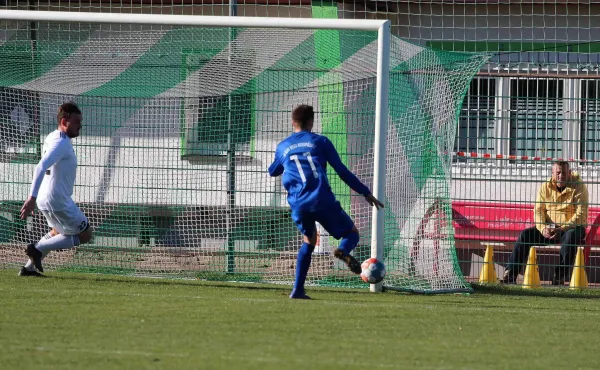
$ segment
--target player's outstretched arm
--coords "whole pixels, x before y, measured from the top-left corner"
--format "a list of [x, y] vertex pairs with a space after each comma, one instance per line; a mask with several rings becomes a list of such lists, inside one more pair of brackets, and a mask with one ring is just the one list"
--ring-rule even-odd
[[362, 183], [342, 162], [337, 151], [329, 139], [324, 137], [325, 145], [324, 151], [328, 162], [344, 182], [354, 191], [364, 196], [369, 204], [378, 208], [383, 208], [383, 203], [373, 196], [369, 188]]
[[26, 200], [21, 210], [20, 215], [21, 219], [24, 219], [33, 214], [33, 212], [40, 187], [46, 172], [51, 166], [61, 159], [65, 154], [65, 148], [60, 141], [46, 150], [40, 161], [35, 167], [31, 187], [29, 198]]

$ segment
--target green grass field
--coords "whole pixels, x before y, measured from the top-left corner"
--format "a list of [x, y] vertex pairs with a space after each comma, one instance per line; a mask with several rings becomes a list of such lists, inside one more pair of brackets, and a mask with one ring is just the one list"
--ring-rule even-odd
[[50, 272], [46, 278], [21, 278], [12, 270], [0, 270], [0, 369], [375, 369], [379, 368], [402, 369], [578, 369], [598, 367], [597, 340], [600, 336], [600, 291], [592, 290], [577, 294], [566, 289], [556, 290], [543, 289], [532, 293], [516, 288], [478, 288], [476, 294], [426, 296], [395, 293], [374, 294], [364, 291], [308, 289], [313, 301], [294, 301], [287, 298], [290, 287], [115, 277], [96, 275]]

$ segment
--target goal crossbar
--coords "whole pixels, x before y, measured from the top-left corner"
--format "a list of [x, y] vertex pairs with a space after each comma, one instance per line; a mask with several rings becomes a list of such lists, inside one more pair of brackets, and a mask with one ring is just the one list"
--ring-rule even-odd
[[79, 12], [40, 11], [18, 10], [2, 10], [0, 14], [0, 19], [7, 20], [58, 22], [108, 23], [171, 25], [212, 27], [234, 27], [312, 29], [326, 29], [378, 31], [391, 23], [387, 20], [361, 20], [339, 19], [291, 18], [257, 17], [204, 16], [145, 14], [130, 14]]

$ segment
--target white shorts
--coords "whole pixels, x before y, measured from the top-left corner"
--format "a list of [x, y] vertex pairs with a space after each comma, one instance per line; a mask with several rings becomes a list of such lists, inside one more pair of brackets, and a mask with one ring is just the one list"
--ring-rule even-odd
[[63, 235], [77, 235], [84, 231], [90, 226], [87, 218], [79, 208], [74, 203], [66, 209], [59, 211], [40, 210], [45, 217], [49, 226], [55, 229], [59, 233]]

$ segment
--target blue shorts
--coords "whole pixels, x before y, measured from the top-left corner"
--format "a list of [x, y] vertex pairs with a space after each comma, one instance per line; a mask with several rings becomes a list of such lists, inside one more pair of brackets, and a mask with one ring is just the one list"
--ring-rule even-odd
[[350, 233], [350, 232], [354, 227], [354, 223], [350, 217], [342, 208], [339, 202], [336, 202], [333, 206], [326, 210], [314, 212], [308, 212], [298, 213], [292, 212], [292, 219], [302, 234], [308, 237], [314, 235], [316, 228], [315, 222], [319, 222], [328, 233], [336, 239], [340, 239]]

